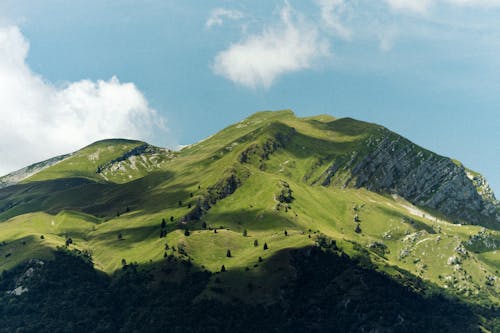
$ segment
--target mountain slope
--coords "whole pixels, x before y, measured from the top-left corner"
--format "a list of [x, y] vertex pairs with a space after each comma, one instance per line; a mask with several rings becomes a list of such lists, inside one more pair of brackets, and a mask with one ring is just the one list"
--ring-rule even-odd
[[43, 170], [52, 166], [71, 156], [71, 154], [66, 154], [68, 155], [63, 155], [59, 156], [37, 163], [31, 165], [18, 170], [4, 176], [0, 177], [0, 189], [8, 186], [14, 185], [34, 175], [39, 173]]
[[[497, 252], [500, 242], [498, 204], [477, 175], [470, 177], [471, 171], [449, 159], [435, 154], [380, 126], [347, 118], [338, 119], [328, 116], [298, 118], [290, 111], [258, 113], [198, 143], [174, 153], [139, 141], [107, 140], [92, 144], [15, 185], [0, 190], [0, 270], [12, 270], [30, 258], [52, 259], [57, 245], [90, 253], [96, 269], [118, 277], [133, 263], [153, 274], [153, 287], [167, 281], [181, 284], [187, 273], [169, 266], [173, 259], [188, 262], [194, 271], [207, 271], [207, 282], [196, 293], [194, 303], [216, 300], [249, 304], [276, 304], [300, 279], [297, 274], [311, 248], [329, 249], [333, 243], [335, 255], [346, 256], [366, 269], [379, 272], [392, 281], [415, 288], [418, 294], [441, 292], [462, 302], [496, 308], [499, 304], [498, 273], [500, 262]], [[356, 285], [350, 292], [367, 292], [361, 285]], [[348, 283], [349, 277], [345, 276], [336, 285]], [[353, 297], [341, 296], [338, 302], [346, 302]]]

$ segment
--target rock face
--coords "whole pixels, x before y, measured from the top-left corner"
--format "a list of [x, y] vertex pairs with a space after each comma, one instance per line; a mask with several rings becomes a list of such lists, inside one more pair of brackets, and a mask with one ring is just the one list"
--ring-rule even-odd
[[[476, 224], [485, 222], [500, 223], [500, 217], [498, 213], [498, 203], [494, 198], [491, 189], [485, 187], [479, 176], [472, 179], [467, 175], [467, 170], [462, 166], [455, 163], [450, 159], [433, 153], [418, 146], [406, 139], [384, 128], [377, 135], [369, 136], [365, 142], [366, 152], [362, 154], [357, 154], [342, 166], [350, 169], [351, 176], [343, 185], [359, 188], [363, 187], [369, 190], [381, 193], [395, 193], [416, 205], [436, 210], [448, 216], [454, 217], [462, 222]], [[335, 173], [341, 166], [336, 162], [328, 170], [329, 175]], [[482, 193], [478, 188], [484, 188]], [[329, 181], [322, 184], [328, 185]]]
[[41, 162], [37, 163], [31, 165], [11, 173], [0, 178], [0, 188], [8, 187], [9, 186], [14, 185], [31, 176], [49, 167], [54, 165], [67, 158], [71, 156], [71, 154], [67, 154], [65, 155], [57, 156]]
[[173, 158], [174, 154], [170, 150], [153, 146], [145, 143], [130, 150], [121, 156], [97, 167], [96, 173], [101, 174], [105, 177], [109, 173], [126, 173], [132, 170], [137, 170], [140, 168], [151, 171], [158, 167], [163, 161]]

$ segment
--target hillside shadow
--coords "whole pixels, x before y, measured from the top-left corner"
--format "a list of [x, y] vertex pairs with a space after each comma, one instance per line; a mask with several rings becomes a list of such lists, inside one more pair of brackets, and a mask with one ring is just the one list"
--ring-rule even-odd
[[[35, 278], [26, 284], [31, 290], [21, 297], [8, 296], [4, 291], [13, 289], [17, 280], [29, 267], [24, 264], [4, 274], [0, 282], [0, 299], [4, 304], [0, 309], [0, 326], [10, 331], [20, 329], [36, 331], [59, 330], [71, 327], [75, 330], [98, 331], [137, 331], [160, 332], [173, 329], [177, 331], [300, 332], [306, 331], [365, 332], [373, 331], [388, 332], [450, 332], [477, 331], [479, 323], [478, 314], [465, 304], [434, 292], [430, 293], [422, 280], [401, 271], [401, 282], [367, 267], [367, 261], [354, 260], [341, 253], [315, 247], [308, 247], [298, 250], [282, 250], [261, 263], [263, 270], [230, 270], [217, 274], [219, 292], [227, 292], [235, 285], [246, 292], [222, 302], [216, 298], [197, 300], [197, 296], [210, 285], [211, 274], [187, 260], [169, 256], [160, 261], [143, 265], [128, 263], [110, 277], [95, 271], [85, 254], [64, 250], [56, 252], [54, 260], [45, 262], [42, 269], [36, 270]], [[273, 278], [271, 285], [276, 290], [267, 296], [268, 288], [259, 288], [275, 272], [277, 278]], [[489, 320], [495, 319], [495, 310], [476, 310]], [[245, 297], [253, 301], [246, 304], [240, 300]], [[494, 327], [486, 322], [485, 327], [494, 331]]]
[[69, 210], [80, 211], [101, 218], [110, 218], [127, 212], [131, 210], [145, 210], [149, 213], [155, 213], [168, 208], [177, 208], [179, 200], [186, 200], [191, 198], [187, 188], [194, 186], [196, 182], [181, 183], [174, 187], [159, 190], [155, 188], [160, 185], [165, 185], [168, 180], [174, 178], [175, 173], [169, 171], [152, 173], [142, 178], [124, 184], [102, 183], [84, 178], [68, 178], [43, 181], [14, 185], [0, 190], [0, 221], [5, 221], [12, 217], [23, 214], [40, 211], [52, 214], [56, 214], [63, 210]]
[[214, 227], [218, 227], [219, 225], [228, 226], [237, 226], [242, 229], [247, 228], [256, 231], [266, 230], [274, 228], [288, 228], [296, 226], [299, 227], [299, 224], [295, 222], [296, 217], [293, 211], [290, 210], [286, 213], [281, 213], [271, 210], [253, 209], [249, 208], [247, 209], [242, 209], [235, 211], [219, 212], [209, 211], [206, 217], [202, 218], [202, 220], [208, 220]]

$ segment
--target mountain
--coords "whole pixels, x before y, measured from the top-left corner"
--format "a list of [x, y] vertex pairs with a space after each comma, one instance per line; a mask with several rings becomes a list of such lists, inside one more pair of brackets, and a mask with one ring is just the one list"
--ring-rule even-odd
[[[425, 149], [381, 126], [348, 118], [337, 119], [327, 115], [299, 119], [291, 111], [260, 112], [200, 142], [174, 152], [142, 142], [119, 139], [99, 141], [74, 153], [46, 161], [0, 179], [9, 185], [0, 189], [0, 270], [4, 271], [0, 286], [5, 291], [0, 298], [0, 314], [8, 315], [0, 323], [2, 327], [40, 330], [40, 318], [46, 318], [58, 301], [89, 317], [41, 322], [56, 330], [67, 323], [90, 330], [142, 330], [137, 321], [149, 322], [149, 331], [164, 330], [168, 322], [176, 321], [177, 330], [269, 330], [416, 331], [498, 330], [499, 286], [500, 206], [484, 178], [458, 162]], [[85, 307], [91, 299], [95, 306]]]

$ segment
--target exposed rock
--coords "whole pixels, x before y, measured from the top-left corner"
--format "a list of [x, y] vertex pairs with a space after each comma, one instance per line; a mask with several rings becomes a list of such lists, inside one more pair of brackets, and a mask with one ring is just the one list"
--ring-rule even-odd
[[[467, 177], [466, 170], [461, 166], [454, 163], [451, 159], [432, 153], [385, 129], [378, 134], [367, 139], [366, 144], [370, 148], [367, 153], [352, 162], [351, 172], [352, 176], [345, 184], [345, 186], [363, 187], [381, 193], [395, 193], [416, 205], [434, 209], [448, 216], [454, 217], [470, 223], [477, 224], [486, 220], [490, 221], [495, 219], [500, 222], [494, 203], [485, 199], [492, 196], [479, 193], [473, 181]], [[328, 172], [332, 172], [341, 166], [334, 164]]]
[[401, 250], [399, 254], [399, 259], [403, 259], [408, 256], [409, 256], [411, 252], [410, 251], [410, 250], [405, 248]]
[[133, 148], [122, 155], [104, 164], [97, 166], [96, 173], [105, 175], [109, 172], [114, 173], [119, 172], [126, 173], [128, 168], [133, 170], [137, 170], [137, 165], [141, 165], [145, 169], [151, 171], [161, 162], [173, 158], [174, 156], [173, 152], [167, 149], [154, 146], [145, 143], [139, 146]]
[[447, 261], [447, 264], [450, 265], [459, 265], [461, 262], [459, 257], [455, 255], [452, 255], [454, 256], [449, 257]]
[[28, 284], [30, 280], [36, 273], [39, 270], [43, 267], [45, 263], [41, 260], [37, 259], [32, 259], [27, 262], [26, 266], [26, 270], [15, 280], [15, 289], [7, 291], [7, 294], [15, 296], [19, 296], [24, 293], [29, 291], [29, 288], [25, 285]]
[[469, 240], [465, 244], [470, 251], [477, 252], [481, 252], [486, 251], [497, 250], [500, 246], [500, 239], [494, 236], [489, 232], [488, 232], [483, 227], [477, 234], [470, 236]]
[[458, 247], [455, 247], [454, 251], [458, 254], [463, 257], [466, 257], [468, 255], [467, 251], [461, 242], [460, 244], [456, 246]]
[[281, 148], [285, 147], [291, 139], [294, 134], [296, 133], [294, 129], [279, 123], [273, 123], [268, 130], [272, 133], [271, 137], [267, 138], [264, 142], [251, 144], [239, 154], [238, 161], [241, 163], [260, 163], [259, 167], [262, 169], [266, 168], [262, 161], [268, 160], [272, 154]]
[[235, 168], [226, 170], [224, 177], [220, 179], [217, 183], [212, 186], [208, 188], [206, 194], [202, 196], [192, 210], [181, 219], [181, 222], [186, 222], [194, 220], [199, 220], [203, 215], [207, 211], [220, 200], [225, 198], [235, 192], [242, 184], [242, 180], [238, 174]]
[[71, 156], [71, 154], [67, 154], [59, 156], [37, 163], [31, 165], [1, 177], [0, 178], [0, 188], [8, 187], [9, 186], [14, 185], [49, 167], [54, 165]]

